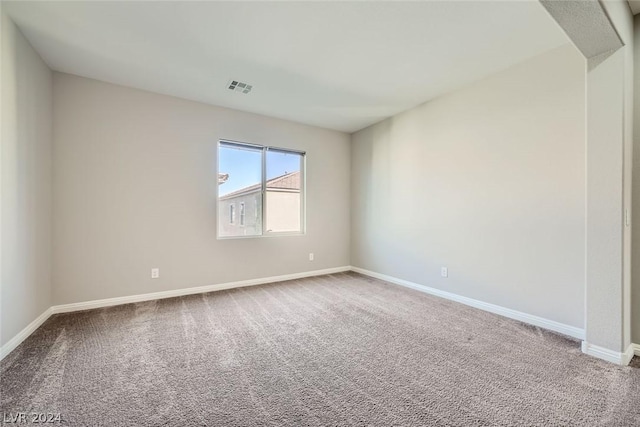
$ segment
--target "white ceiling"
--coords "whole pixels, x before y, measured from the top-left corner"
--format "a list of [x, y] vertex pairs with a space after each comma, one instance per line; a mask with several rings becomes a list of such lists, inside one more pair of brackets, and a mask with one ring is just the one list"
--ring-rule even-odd
[[[348, 132], [353, 132], [461, 86], [568, 42], [566, 36], [537, 1], [318, 2], [3, 2], [3, 6], [50, 67], [55, 70], [155, 92]], [[254, 85], [253, 91], [246, 95], [228, 90], [226, 85], [231, 78]]]
[[629, 5], [631, 10], [634, 15], [640, 13], [640, 0], [628, 0]]

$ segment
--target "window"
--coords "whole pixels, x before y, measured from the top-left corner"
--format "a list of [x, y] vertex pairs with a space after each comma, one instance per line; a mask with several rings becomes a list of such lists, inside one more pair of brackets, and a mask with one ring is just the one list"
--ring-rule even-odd
[[[229, 141], [220, 141], [218, 148], [218, 237], [235, 237], [286, 234], [300, 234], [304, 232], [304, 175], [305, 153], [291, 150]], [[239, 221], [235, 220], [235, 204], [239, 205]]]

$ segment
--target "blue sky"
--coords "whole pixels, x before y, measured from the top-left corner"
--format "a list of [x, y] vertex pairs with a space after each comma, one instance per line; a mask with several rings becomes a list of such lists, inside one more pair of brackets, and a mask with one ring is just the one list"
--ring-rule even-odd
[[[248, 150], [225, 147], [219, 147], [219, 173], [229, 173], [229, 178], [227, 182], [219, 186], [219, 195], [221, 196], [248, 186], [260, 183], [261, 179], [261, 151]], [[269, 151], [267, 154], [267, 179], [300, 170], [300, 155]]]

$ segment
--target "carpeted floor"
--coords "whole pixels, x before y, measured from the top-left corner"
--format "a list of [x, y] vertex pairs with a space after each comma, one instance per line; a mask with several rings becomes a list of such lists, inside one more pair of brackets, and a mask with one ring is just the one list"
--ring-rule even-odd
[[60, 412], [64, 425], [81, 426], [340, 426], [363, 425], [388, 426], [640, 426], [640, 366], [620, 367], [583, 355], [574, 340], [469, 307], [352, 273], [340, 274], [54, 316], [1, 362], [1, 412], [11, 415], [20, 412]]

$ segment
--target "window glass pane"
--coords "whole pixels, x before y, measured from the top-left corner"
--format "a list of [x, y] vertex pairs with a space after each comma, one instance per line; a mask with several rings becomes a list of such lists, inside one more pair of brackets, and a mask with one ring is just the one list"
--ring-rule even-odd
[[267, 232], [301, 232], [301, 227], [302, 173], [303, 155], [296, 153], [277, 150], [268, 150], [266, 154], [266, 210], [265, 215]]
[[234, 144], [220, 143], [218, 152], [219, 156], [218, 178], [219, 194], [218, 207], [219, 235], [223, 237], [261, 235], [262, 231], [262, 149]]

